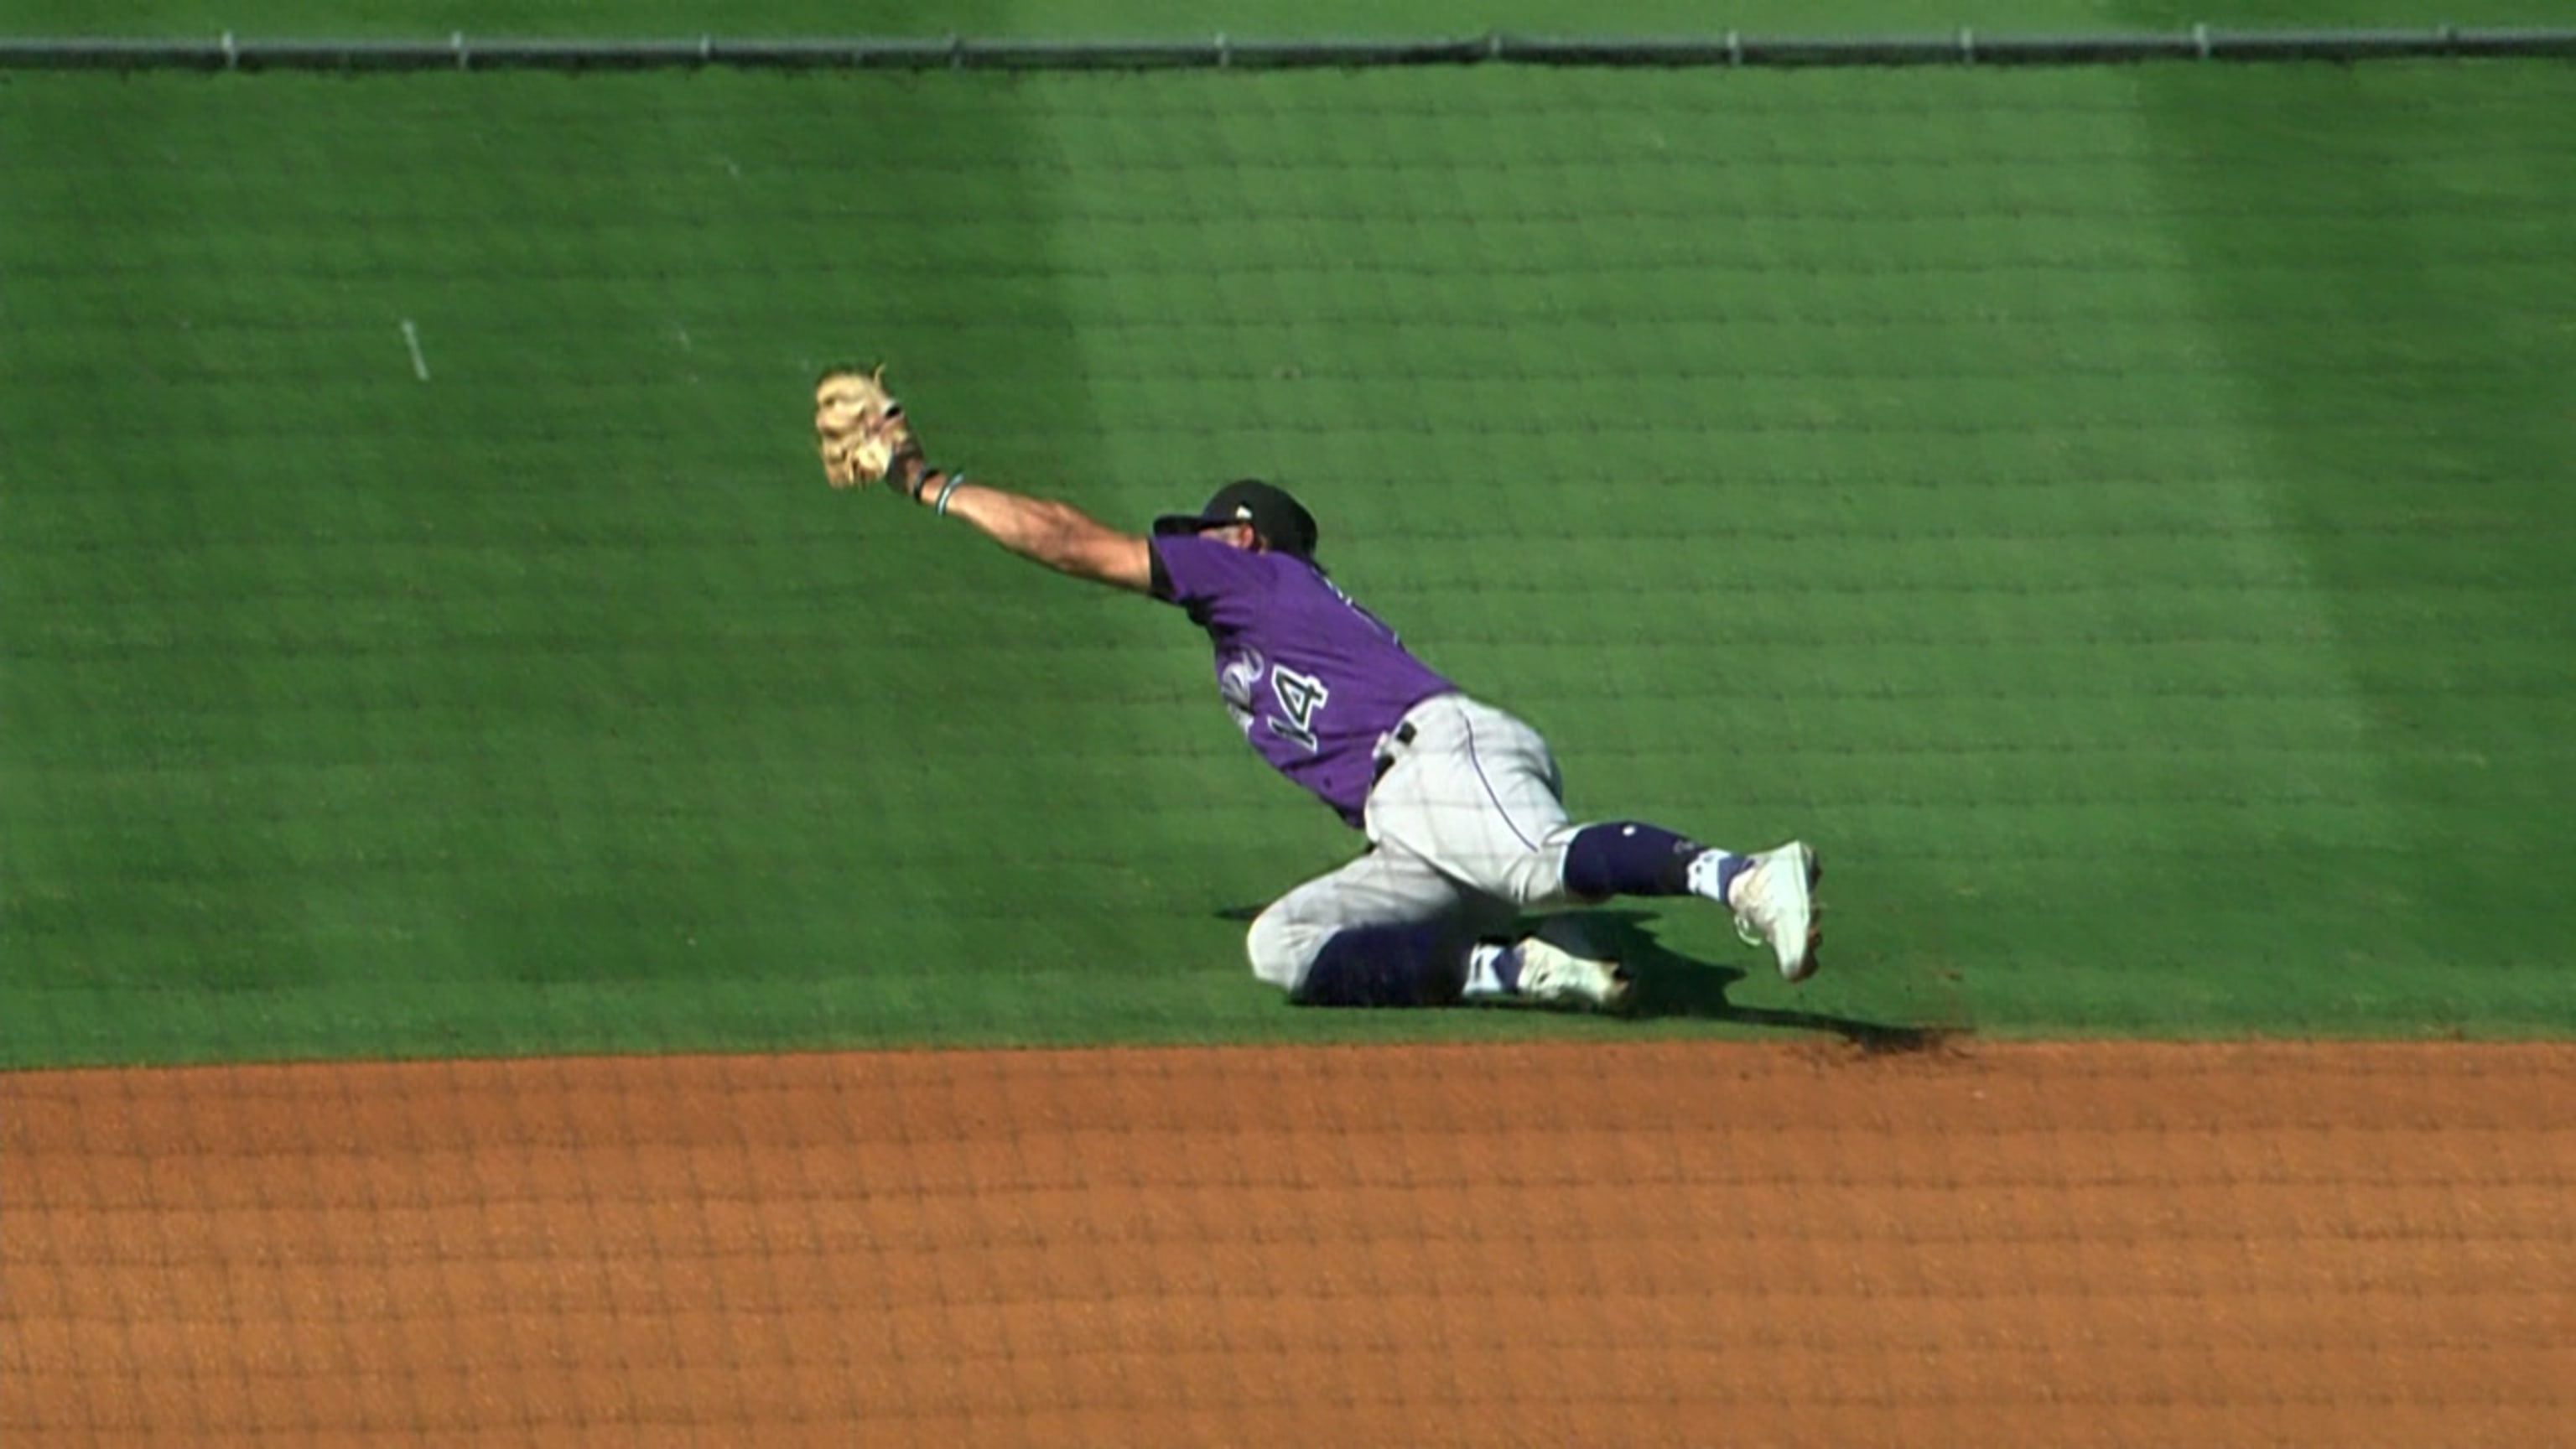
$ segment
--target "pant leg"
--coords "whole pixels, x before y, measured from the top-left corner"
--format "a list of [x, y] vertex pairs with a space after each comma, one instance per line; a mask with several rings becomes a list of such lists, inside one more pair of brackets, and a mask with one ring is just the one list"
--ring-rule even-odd
[[1288, 892], [1254, 919], [1247, 935], [1247, 952], [1255, 975], [1293, 994], [1326, 942], [1342, 931], [1361, 927], [1439, 923], [1452, 935], [1461, 954], [1475, 940], [1510, 924], [1509, 906], [1461, 886], [1420, 857], [1398, 847], [1382, 846]]
[[1542, 736], [1519, 718], [1463, 696], [1447, 696], [1409, 714], [1416, 738], [1401, 749], [1367, 800], [1366, 827], [1371, 840], [1419, 858], [1472, 892], [1492, 896], [1525, 911], [1569, 904], [1563, 876], [1565, 848], [1575, 832], [1562, 803], [1559, 770]]

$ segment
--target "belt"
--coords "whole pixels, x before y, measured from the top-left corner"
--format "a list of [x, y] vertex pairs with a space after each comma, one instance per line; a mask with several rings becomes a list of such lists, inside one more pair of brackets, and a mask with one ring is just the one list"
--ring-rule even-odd
[[1387, 738], [1392, 745], [1382, 745], [1374, 760], [1372, 783], [1383, 779], [1397, 759], [1392, 748], [1408, 746], [1416, 739], [1416, 728], [1411, 722], [1401, 722]]

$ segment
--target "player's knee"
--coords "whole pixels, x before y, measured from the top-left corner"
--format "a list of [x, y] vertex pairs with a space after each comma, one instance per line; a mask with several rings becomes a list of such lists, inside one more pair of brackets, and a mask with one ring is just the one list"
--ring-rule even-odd
[[1511, 859], [1502, 874], [1500, 895], [1521, 910], [1537, 910], [1565, 904], [1568, 894], [1564, 875], [1565, 847], [1561, 841], [1542, 844]]
[[1275, 905], [1256, 918], [1247, 932], [1246, 949], [1253, 972], [1259, 979], [1292, 993], [1302, 982], [1320, 944], [1313, 931], [1299, 928]]

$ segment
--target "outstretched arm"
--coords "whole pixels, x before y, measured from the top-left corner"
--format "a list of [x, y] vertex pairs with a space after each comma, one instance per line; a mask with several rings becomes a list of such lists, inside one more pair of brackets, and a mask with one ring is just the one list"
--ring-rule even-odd
[[1065, 503], [1017, 494], [930, 467], [902, 409], [883, 383], [883, 368], [834, 367], [816, 383], [814, 423], [827, 481], [836, 488], [864, 488], [881, 481], [940, 515], [961, 517], [1011, 552], [1072, 575], [1139, 592], [1153, 588], [1153, 553], [1147, 539], [1118, 532]]
[[949, 517], [960, 517], [1007, 550], [1064, 573], [1137, 592], [1150, 591], [1152, 563], [1148, 539], [1121, 532], [1060, 501], [1032, 497], [934, 470], [922, 471], [916, 485], [907, 480], [900, 490]]

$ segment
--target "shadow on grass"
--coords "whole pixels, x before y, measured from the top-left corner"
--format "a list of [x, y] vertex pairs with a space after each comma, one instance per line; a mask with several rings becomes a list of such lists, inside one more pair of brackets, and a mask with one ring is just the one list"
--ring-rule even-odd
[[1699, 960], [1666, 948], [1647, 928], [1655, 913], [1631, 910], [1592, 910], [1571, 916], [1589, 940], [1606, 949], [1627, 967], [1634, 984], [1626, 1016], [1632, 1019], [1703, 1019], [1771, 1029], [1829, 1034], [1868, 1054], [1898, 1054], [1935, 1051], [1955, 1042], [1963, 1034], [1957, 1027], [1908, 1025], [1798, 1009], [1742, 1005], [1729, 1000], [1728, 991], [1748, 975], [1742, 968]]
[[[1835, 1036], [1865, 1055], [1895, 1055], [1941, 1051], [1968, 1034], [1960, 1027], [1944, 1025], [1906, 1025], [1799, 1009], [1739, 1005], [1726, 994], [1748, 974], [1741, 968], [1692, 958], [1666, 948], [1647, 927], [1657, 914], [1640, 910], [1595, 909], [1553, 918], [1626, 965], [1634, 984], [1629, 1005], [1620, 1015], [1632, 1020], [1693, 1019], [1727, 1022], [1750, 1027]], [[1259, 915], [1262, 906], [1225, 907], [1214, 913], [1222, 919], [1246, 924]]]

